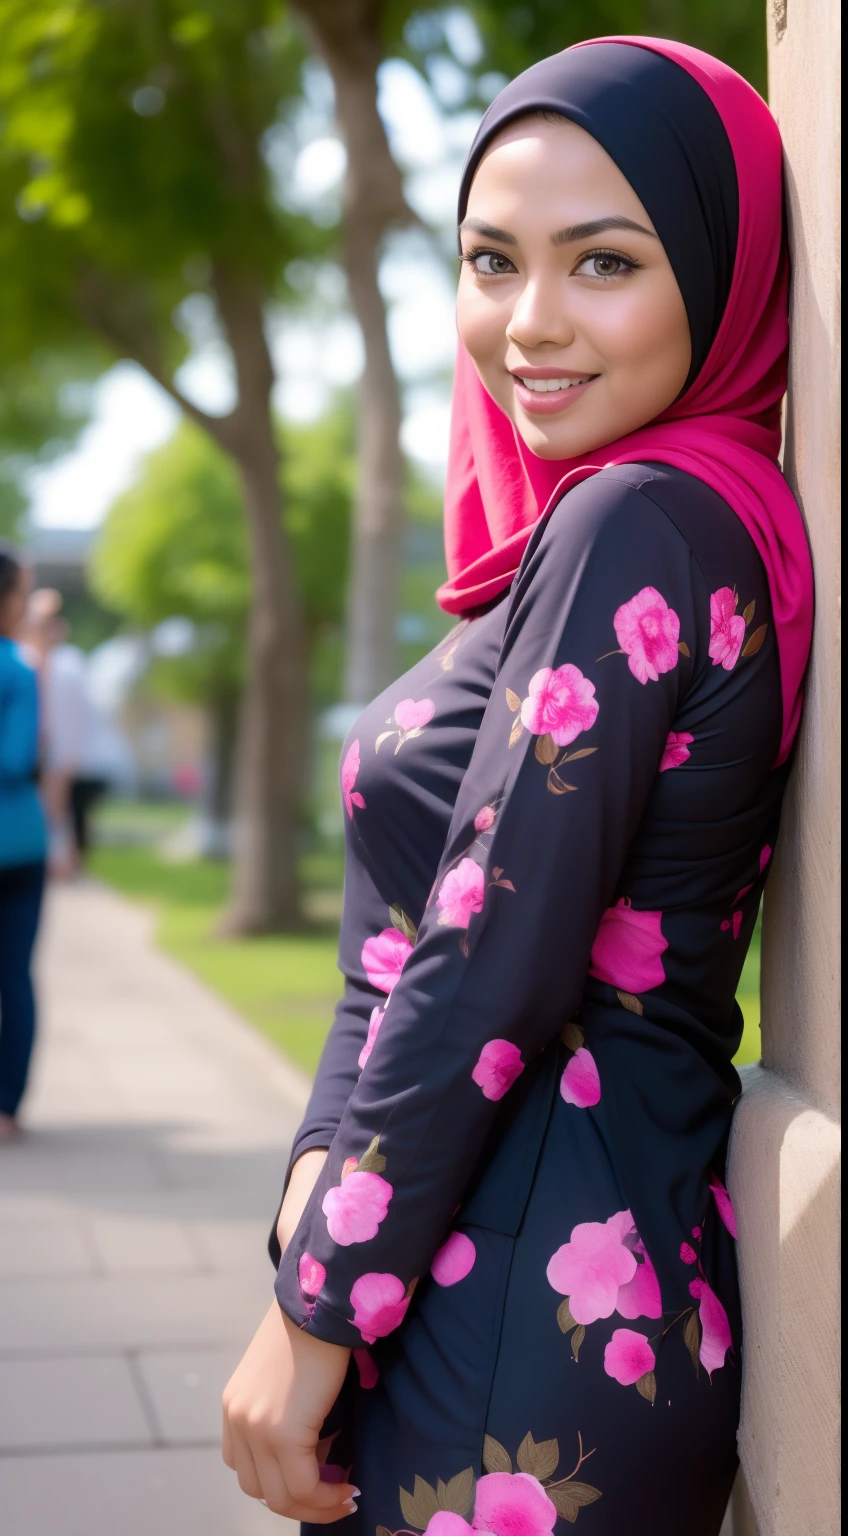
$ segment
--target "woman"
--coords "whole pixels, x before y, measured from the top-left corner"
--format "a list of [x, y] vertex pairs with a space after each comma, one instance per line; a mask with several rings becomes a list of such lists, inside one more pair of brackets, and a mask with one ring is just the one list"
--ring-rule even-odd
[[38, 707], [36, 675], [19, 654], [14, 638], [24, 617], [31, 584], [31, 572], [11, 545], [0, 543], [0, 1141], [13, 1139], [17, 1132], [16, 1112], [24, 1092], [34, 1036], [35, 1011], [30, 962], [39, 920], [44, 880], [46, 833], [36, 786], [38, 743]]
[[811, 571], [800, 515], [777, 467], [787, 334], [779, 136], [764, 104], [734, 72], [695, 49], [650, 39], [610, 39], [579, 46], [531, 68], [495, 99], [472, 146], [460, 190], [459, 350], [446, 515], [449, 578], [439, 601], [462, 619], [447, 641], [364, 711], [342, 756], [348, 846], [341, 962], [348, 983], [298, 1138], [279, 1224], [277, 1298], [225, 1393], [224, 1454], [248, 1494], [316, 1526], [354, 1512], [358, 1530], [543, 1534], [559, 1519], [600, 1535], [716, 1536], [735, 1474], [741, 1339], [733, 1209], [723, 1179], [742, 1019], [734, 997], [775, 841], [811, 629]]

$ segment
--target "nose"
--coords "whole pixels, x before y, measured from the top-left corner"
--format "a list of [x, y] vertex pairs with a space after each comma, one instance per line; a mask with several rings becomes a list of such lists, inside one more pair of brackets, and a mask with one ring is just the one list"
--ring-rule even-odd
[[571, 344], [575, 338], [575, 329], [568, 313], [566, 297], [561, 284], [554, 279], [538, 278], [526, 283], [517, 299], [506, 329], [507, 338], [517, 346], [525, 349], [542, 347], [546, 344], [562, 348]]

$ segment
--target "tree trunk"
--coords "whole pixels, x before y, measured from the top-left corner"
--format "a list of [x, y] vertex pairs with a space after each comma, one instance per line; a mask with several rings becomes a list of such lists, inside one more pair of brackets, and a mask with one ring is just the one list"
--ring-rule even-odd
[[377, 71], [382, 55], [380, 43], [382, 0], [313, 0], [295, 7], [334, 81], [337, 121], [347, 149], [347, 169], [344, 193], [345, 227], [344, 256], [351, 303], [362, 332], [366, 360], [359, 388], [359, 445], [357, 489], [354, 512], [345, 685], [348, 702], [364, 705], [393, 680], [397, 672], [396, 630], [400, 598], [403, 516], [404, 468], [399, 439], [401, 416], [400, 393], [389, 350], [385, 305], [378, 285], [378, 266], [383, 237], [389, 227], [415, 221], [404, 198], [399, 170], [392, 158], [377, 107]]
[[234, 777], [240, 696], [236, 688], [226, 688], [209, 701], [207, 708], [209, 727], [208, 765], [204, 785], [201, 828], [201, 856], [208, 859], [223, 859], [229, 857], [231, 850], [231, 828], [234, 800]]
[[385, 307], [377, 281], [379, 240], [358, 219], [346, 234], [346, 266], [351, 300], [364, 340], [365, 364], [359, 387], [357, 488], [354, 506], [345, 667], [345, 694], [348, 702], [362, 706], [383, 690], [397, 675], [397, 625], [401, 593], [404, 467], [400, 444], [401, 409], [398, 386], [389, 351]]
[[300, 926], [301, 915], [298, 867], [298, 831], [305, 772], [308, 719], [308, 675], [305, 625], [296, 589], [291, 551], [283, 526], [278, 454], [271, 410], [273, 371], [264, 334], [262, 295], [252, 277], [219, 269], [215, 275], [216, 298], [235, 361], [239, 402], [227, 425], [227, 445], [239, 467], [249, 528], [253, 596], [249, 620], [247, 681], [243, 695], [238, 748], [233, 892], [222, 926], [227, 933], [263, 933]]

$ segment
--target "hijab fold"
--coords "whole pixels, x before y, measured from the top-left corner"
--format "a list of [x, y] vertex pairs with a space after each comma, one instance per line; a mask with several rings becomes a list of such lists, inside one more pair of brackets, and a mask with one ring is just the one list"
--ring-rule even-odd
[[436, 595], [442, 608], [457, 615], [489, 602], [512, 583], [533, 528], [574, 484], [613, 464], [659, 462], [687, 471], [715, 489], [739, 516], [757, 547], [768, 577], [779, 653], [783, 700], [783, 730], [778, 764], [788, 756], [800, 716], [802, 683], [811, 639], [813, 594], [810, 554], [800, 511], [779, 469], [780, 407], [785, 388], [788, 341], [788, 264], [783, 225], [781, 142], [767, 105], [743, 79], [721, 62], [687, 45], [650, 38], [618, 37], [582, 43], [534, 66], [504, 89], [484, 117], [466, 164], [459, 198], [461, 220], [475, 170], [488, 144], [506, 123], [534, 110], [552, 110], [579, 123], [604, 147], [626, 175], [652, 220], [671, 262], [686, 308], [692, 342], [692, 369], [681, 396], [657, 419], [588, 455], [589, 462], [543, 460], [534, 455], [484, 388], [468, 354], [460, 343], [455, 377], [445, 512], [448, 579]]

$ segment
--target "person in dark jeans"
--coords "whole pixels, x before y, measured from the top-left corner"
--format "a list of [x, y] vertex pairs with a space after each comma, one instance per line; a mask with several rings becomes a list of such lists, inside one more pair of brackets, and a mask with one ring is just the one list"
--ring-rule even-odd
[[46, 828], [37, 788], [39, 728], [37, 675], [21, 656], [14, 639], [24, 614], [31, 584], [31, 573], [14, 547], [0, 541], [0, 1141], [9, 1140], [17, 1133], [17, 1111], [25, 1089], [35, 1031], [35, 1002], [30, 965], [41, 910], [46, 856]]

